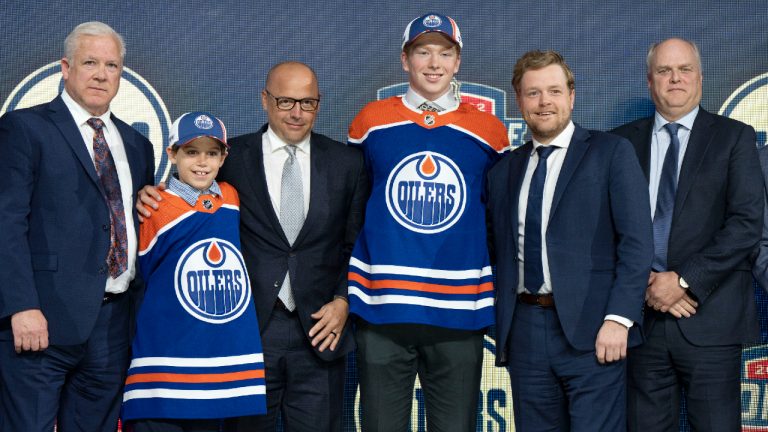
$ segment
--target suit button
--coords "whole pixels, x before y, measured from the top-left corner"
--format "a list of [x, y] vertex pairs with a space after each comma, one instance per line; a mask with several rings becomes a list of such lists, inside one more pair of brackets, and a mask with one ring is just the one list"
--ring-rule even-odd
[[279, 285], [279, 281], [275, 281], [274, 283], [274, 287], [278, 287]]
[[103, 266], [99, 268], [98, 273], [101, 275], [106, 274], [106, 268], [107, 267]]
[[102, 225], [102, 230], [105, 231], [109, 231], [110, 229], [109, 225], [105, 224], [106, 225]]
[[290, 252], [289, 254], [289, 258], [290, 257], [292, 258], [296, 256], [296, 253], [294, 252]]

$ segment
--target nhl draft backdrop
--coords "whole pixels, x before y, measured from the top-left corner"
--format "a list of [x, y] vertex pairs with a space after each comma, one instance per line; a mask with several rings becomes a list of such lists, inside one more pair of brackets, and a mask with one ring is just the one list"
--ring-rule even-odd
[[[128, 51], [120, 91], [112, 106], [115, 113], [150, 138], [156, 149], [157, 179], [164, 177], [169, 167], [163, 152], [171, 121], [187, 110], [209, 110], [222, 118], [233, 136], [256, 130], [267, 120], [258, 101], [268, 67], [283, 60], [300, 60], [317, 69], [323, 101], [315, 130], [345, 142], [348, 123], [367, 101], [403, 93], [406, 77], [399, 63], [401, 33], [409, 20], [432, 9], [456, 18], [464, 37], [460, 78], [464, 99], [496, 115], [507, 125], [511, 141], [517, 146], [526, 139], [526, 128], [515, 105], [510, 83], [512, 66], [518, 56], [530, 49], [555, 49], [563, 54], [576, 75], [575, 121], [585, 127], [605, 130], [652, 112], [645, 79], [645, 52], [650, 43], [673, 35], [695, 40], [701, 48], [704, 78], [703, 107], [751, 124], [758, 131], [758, 146], [765, 145], [768, 128], [768, 34], [765, 30], [767, 14], [764, 2], [660, 1], [551, 2], [490, 0], [481, 2], [330, 1], [304, 2], [171, 1], [159, 2], [122, 0], [43, 2], [7, 0], [0, 5], [2, 60], [0, 64], [0, 113], [48, 101], [62, 88], [59, 62], [64, 37], [78, 23], [96, 19], [108, 23], [126, 38]], [[508, 373], [493, 366], [495, 344], [492, 331], [487, 340], [477, 431], [514, 431]], [[768, 432], [768, 348], [760, 345], [744, 348], [742, 404], [744, 430]], [[345, 430], [356, 431], [356, 374], [351, 361], [347, 388]], [[412, 431], [425, 431], [423, 396], [419, 388], [415, 389]], [[756, 292], [764, 316], [767, 306], [762, 292]]]

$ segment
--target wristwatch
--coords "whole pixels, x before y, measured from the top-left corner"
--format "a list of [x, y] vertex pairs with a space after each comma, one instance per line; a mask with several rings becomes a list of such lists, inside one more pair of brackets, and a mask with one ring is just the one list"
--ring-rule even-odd
[[682, 276], [680, 276], [678, 280], [679, 285], [681, 288], [686, 289], [686, 290], [690, 288], [689, 284], [686, 282]]

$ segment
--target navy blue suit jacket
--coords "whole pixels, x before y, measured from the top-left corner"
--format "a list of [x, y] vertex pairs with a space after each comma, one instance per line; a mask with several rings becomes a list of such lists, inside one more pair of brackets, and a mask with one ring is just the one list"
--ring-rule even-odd
[[[751, 273], [751, 258], [760, 238], [763, 216], [763, 185], [756, 147], [756, 134], [752, 127], [732, 119], [710, 113], [700, 108], [692, 128], [679, 176], [668, 249], [668, 269], [677, 272], [690, 286], [690, 291], [699, 304], [696, 314], [690, 318], [676, 320], [687, 340], [696, 346], [729, 345], [755, 342], [760, 338]], [[647, 117], [616, 128], [611, 132], [629, 139], [633, 145], [646, 176], [646, 188], [650, 164], [653, 117]], [[656, 314], [647, 310], [645, 328], [647, 332], [655, 320]]]
[[[108, 273], [106, 261], [110, 245], [110, 214], [104, 192], [81, 134], [60, 95], [49, 103], [6, 113], [0, 120], [0, 210], [3, 237], [0, 243], [0, 339], [11, 339], [10, 318], [14, 313], [29, 309], [41, 309], [48, 323], [49, 341], [55, 345], [81, 344], [88, 339], [101, 307]], [[153, 183], [154, 165], [151, 143], [143, 136], [113, 115], [112, 119], [121, 135], [131, 169], [134, 195], [142, 186]]]
[[[241, 217], [241, 246], [251, 282], [260, 329], [265, 329], [287, 270], [290, 272], [297, 313], [306, 335], [317, 321], [309, 316], [337, 295], [347, 297], [347, 278], [349, 258], [357, 235], [361, 227], [369, 188], [361, 151], [312, 132], [310, 140], [310, 202], [305, 222], [293, 246], [289, 244], [270, 199], [264, 168], [262, 136], [268, 130], [266, 125], [258, 132], [230, 139], [231, 150], [217, 178], [234, 186], [239, 192]], [[335, 350], [314, 351], [321, 359], [330, 360], [344, 356], [355, 347], [348, 320], [340, 341]]]
[[760, 242], [755, 263], [753, 267], [753, 275], [762, 289], [768, 292], [768, 192], [768, 145], [761, 148], [758, 152], [760, 160], [764, 183], [765, 188], [764, 193], [765, 197], [764, 208], [764, 216], [762, 236]]
[[[558, 316], [569, 344], [579, 350], [594, 350], [597, 334], [607, 314], [615, 314], [632, 320], [636, 323], [630, 331], [629, 342], [631, 347], [642, 341], [638, 329], [653, 252], [651, 225], [647, 190], [640, 167], [630, 144], [624, 140], [602, 132], [585, 130], [577, 125], [564, 160], [556, 185], [545, 239], [553, 292]], [[497, 363], [505, 365], [509, 351], [515, 348], [509, 338], [515, 308], [518, 283], [518, 201], [522, 182], [532, 150], [532, 143], [528, 142], [503, 158], [489, 173], [488, 190], [488, 208], [496, 268], [496, 297]]]

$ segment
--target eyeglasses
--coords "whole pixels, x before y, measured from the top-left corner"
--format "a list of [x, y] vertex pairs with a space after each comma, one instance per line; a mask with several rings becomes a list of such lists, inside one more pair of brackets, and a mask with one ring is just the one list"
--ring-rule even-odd
[[288, 111], [292, 110], [296, 103], [299, 103], [300, 109], [306, 112], [313, 112], [317, 110], [319, 105], [320, 99], [318, 98], [310, 98], [296, 99], [288, 97], [278, 97], [271, 94], [268, 90], [264, 89], [264, 92], [275, 100], [278, 109], [284, 111]]

